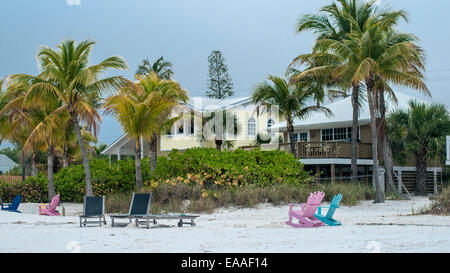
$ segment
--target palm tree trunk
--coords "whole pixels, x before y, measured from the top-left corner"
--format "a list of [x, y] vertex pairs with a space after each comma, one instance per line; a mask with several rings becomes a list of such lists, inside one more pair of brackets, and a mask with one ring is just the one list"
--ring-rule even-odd
[[86, 191], [86, 196], [93, 196], [90, 173], [89, 162], [85, 145], [84, 141], [82, 137], [81, 131], [77, 115], [73, 113], [72, 114], [72, 118], [74, 125], [78, 142], [80, 146], [85, 175]]
[[21, 154], [21, 169], [22, 181], [25, 181], [26, 172], [26, 168], [25, 166], [26, 160], [24, 151], [22, 151]]
[[142, 187], [143, 184], [142, 179], [142, 173], [141, 158], [141, 154], [140, 137], [136, 139], [135, 151], [135, 155], [136, 181], [136, 188], [138, 192]]
[[69, 167], [68, 151], [68, 149], [67, 144], [64, 144], [63, 149], [63, 165], [64, 169], [65, 167]]
[[416, 156], [416, 184], [415, 191], [416, 195], [426, 195], [426, 185], [427, 165], [426, 152], [425, 148], [421, 147], [418, 154]]
[[294, 137], [293, 139], [294, 132], [294, 128], [293, 123], [291, 118], [289, 117], [287, 120], [287, 128], [289, 136], [290, 146], [291, 152], [297, 159], [297, 156], [295, 148]]
[[54, 176], [53, 169], [54, 157], [54, 153], [53, 151], [54, 149], [52, 145], [50, 145], [49, 144], [47, 153], [48, 173], [48, 197], [49, 203], [56, 194], [54, 184]]
[[399, 193], [394, 183], [393, 178], [393, 165], [392, 152], [390, 144], [386, 136], [383, 139], [383, 158], [385, 170], [385, 176], [387, 180], [388, 191], [396, 193], [400, 194]]
[[358, 153], [357, 135], [358, 131], [358, 118], [359, 106], [358, 102], [359, 94], [359, 87], [358, 85], [354, 85], [352, 89], [352, 105], [353, 109], [352, 130], [352, 156], [351, 161], [352, 177], [351, 181], [357, 181], [358, 171], [357, 165]]
[[153, 175], [154, 170], [156, 169], [157, 159], [157, 135], [155, 134], [154, 133], [150, 140], [149, 144], [150, 148], [150, 162], [151, 172]]
[[38, 172], [37, 167], [37, 163], [36, 152], [33, 151], [32, 154], [32, 176], [36, 176]]
[[384, 91], [380, 89], [380, 112], [381, 116], [380, 121], [380, 136], [382, 143], [382, 148], [383, 162], [385, 170], [385, 178], [387, 181], [387, 191], [397, 193], [398, 195], [398, 191], [395, 185], [393, 179], [393, 165], [392, 152], [389, 141], [387, 137], [386, 118], [386, 106], [385, 102]]
[[377, 146], [378, 140], [377, 128], [376, 101], [376, 95], [372, 92], [374, 92], [373, 88], [374, 84], [373, 82], [373, 78], [371, 78], [366, 81], [367, 93], [368, 102], [370, 111], [371, 119], [372, 148], [373, 166], [373, 170], [372, 177], [376, 192], [375, 197], [374, 203], [384, 203], [384, 194], [382, 186], [378, 176], [378, 144]]

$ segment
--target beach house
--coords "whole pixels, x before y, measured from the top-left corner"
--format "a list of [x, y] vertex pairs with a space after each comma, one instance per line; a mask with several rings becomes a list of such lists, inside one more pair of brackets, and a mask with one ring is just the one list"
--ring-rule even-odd
[[[225, 110], [237, 119], [238, 135], [225, 137], [224, 141], [231, 141], [231, 149], [239, 148], [249, 150], [256, 148], [256, 141], [257, 135], [269, 135], [272, 141], [272, 147], [268, 144], [261, 146], [290, 151], [290, 141], [295, 142], [295, 152], [298, 159], [313, 173], [321, 173], [321, 179], [349, 181], [348, 177], [352, 176], [351, 163], [352, 145], [351, 141], [352, 123], [352, 106], [350, 97], [342, 98], [325, 106], [333, 112], [333, 116], [327, 116], [321, 112], [317, 112], [304, 119], [295, 119], [293, 140], [289, 139], [285, 121], [276, 115], [277, 110], [262, 109], [251, 102], [251, 97], [219, 99], [193, 97], [185, 104], [181, 105], [176, 113], [185, 112], [184, 117], [177, 121], [169, 131], [158, 137], [158, 156], [166, 156], [172, 149], [183, 150], [195, 147], [216, 147], [214, 139], [214, 126], [205, 126], [204, 118], [214, 112]], [[360, 108], [357, 137], [358, 156], [357, 161], [358, 175], [361, 180], [371, 180], [373, 165], [370, 120], [370, 115], [367, 103], [363, 102]], [[414, 192], [415, 184], [415, 158], [411, 157], [402, 164], [394, 162], [394, 180], [399, 190], [406, 192]], [[134, 141], [123, 135], [104, 150], [103, 154], [109, 155], [112, 160], [134, 156]], [[433, 162], [428, 169], [427, 186], [427, 192], [436, 192], [440, 186], [442, 167]], [[407, 109], [409, 101], [421, 99], [402, 93], [396, 92], [397, 102], [387, 101], [387, 112], [396, 109]], [[142, 157], [148, 156], [150, 152], [148, 142], [143, 140]], [[381, 149], [379, 154], [379, 164], [383, 163]], [[205, 131], [213, 132], [208, 139], [205, 135]]]
[[[334, 115], [328, 118], [324, 113], [316, 112], [304, 120], [294, 119], [294, 139], [297, 157], [305, 164], [305, 168], [315, 173], [322, 172], [322, 177], [334, 180], [350, 177], [352, 174], [351, 165], [352, 145], [351, 141], [352, 125], [352, 107], [351, 98], [347, 97], [327, 105]], [[360, 108], [358, 124], [358, 155], [357, 159], [358, 177], [371, 179], [373, 167], [370, 118], [369, 108], [367, 102], [363, 102]], [[413, 192], [415, 187], [416, 171], [414, 157], [410, 157], [402, 164], [394, 161], [394, 180], [399, 190]], [[440, 186], [442, 167], [434, 162], [430, 162], [427, 171], [427, 192], [436, 192]], [[397, 103], [387, 100], [387, 112], [397, 109], [407, 109], [409, 101], [416, 100], [427, 103], [428, 102], [403, 93], [396, 92]], [[289, 138], [286, 127], [286, 122], [281, 122], [274, 128], [283, 133], [286, 144], [281, 145], [281, 149], [289, 150]], [[379, 164], [382, 165], [381, 145], [378, 145]]]
[[[221, 139], [225, 147], [232, 149], [244, 146], [255, 146], [258, 134], [265, 140], [276, 139], [280, 136], [276, 133], [268, 133], [268, 128], [275, 126], [282, 121], [277, 112], [270, 109], [253, 104], [250, 97], [218, 99], [199, 97], [191, 97], [188, 102], [184, 104], [180, 104], [178, 108], [174, 110], [173, 116], [183, 115], [168, 131], [158, 137], [157, 145], [158, 149], [158, 156], [164, 156], [174, 149], [180, 150], [180, 151], [196, 147], [217, 147], [216, 139]], [[122, 135], [101, 153], [109, 155], [112, 160], [119, 159], [129, 156], [134, 156], [135, 140], [130, 140], [126, 135]], [[143, 148], [141, 156], [146, 158], [150, 153], [148, 141], [142, 141]], [[221, 124], [225, 124], [223, 132], [215, 131]], [[225, 110], [226, 116], [218, 113], [223, 113]], [[215, 118], [211, 118], [215, 112]]]

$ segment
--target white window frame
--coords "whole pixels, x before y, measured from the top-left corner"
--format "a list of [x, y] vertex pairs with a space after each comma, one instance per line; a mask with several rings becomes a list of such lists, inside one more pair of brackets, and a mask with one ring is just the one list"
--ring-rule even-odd
[[[352, 126], [348, 126], [350, 127], [338, 127], [328, 128], [320, 129], [320, 142], [342, 142], [349, 138], [338, 140], [334, 140], [335, 133], [334, 134], [334, 129], [338, 129], [345, 128], [347, 137], [348, 135], [348, 128], [352, 128]], [[323, 140], [322, 136], [323, 136], [322, 132], [323, 130], [327, 130], [329, 129], [333, 130], [333, 135], [332, 133], [333, 139], [333, 140]], [[358, 126], [358, 131], [359, 139], [361, 139], [360, 126]]]
[[[305, 133], [307, 134], [307, 138], [306, 142], [310, 142], [310, 132], [308, 131], [302, 131], [300, 132], [294, 132], [293, 134], [298, 136], [297, 138], [297, 142], [300, 142], [298, 141], [300, 134]], [[289, 138], [289, 133], [288, 136]]]
[[[247, 136], [251, 138], [256, 138], [257, 134], [257, 120], [254, 116], [250, 117], [247, 121]], [[253, 135], [250, 134], [250, 129], [249, 131], [250, 127], [250, 123], [253, 123], [254, 125], [255, 130], [255, 134]], [[252, 120], [254, 121], [251, 121]]]

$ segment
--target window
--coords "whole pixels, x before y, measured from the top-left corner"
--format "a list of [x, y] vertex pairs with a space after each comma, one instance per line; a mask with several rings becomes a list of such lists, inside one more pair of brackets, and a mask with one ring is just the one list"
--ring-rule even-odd
[[254, 117], [251, 117], [248, 121], [248, 136], [254, 137], [255, 135], [256, 137], [256, 121]]
[[[337, 128], [323, 129], [321, 131], [321, 140], [324, 141], [342, 141], [351, 138], [352, 132], [352, 127], [345, 127], [341, 128]], [[357, 138], [359, 139], [359, 128], [358, 126]]]
[[177, 133], [180, 134], [184, 134], [184, 125], [182, 124], [178, 126], [178, 128]]
[[308, 134], [305, 132], [301, 132], [303, 133], [299, 133], [299, 141], [307, 142], [308, 140]]
[[343, 140], [347, 139], [347, 128], [334, 128], [334, 140]]
[[[275, 121], [273, 119], [269, 119], [267, 124], [267, 128], [270, 129], [274, 124], [275, 126]], [[276, 137], [276, 133], [274, 132], [270, 132], [271, 137], [274, 138]]]
[[306, 132], [303, 132], [299, 133], [294, 133], [293, 135], [293, 139], [294, 143], [297, 142], [307, 142], [308, 140], [308, 133]]

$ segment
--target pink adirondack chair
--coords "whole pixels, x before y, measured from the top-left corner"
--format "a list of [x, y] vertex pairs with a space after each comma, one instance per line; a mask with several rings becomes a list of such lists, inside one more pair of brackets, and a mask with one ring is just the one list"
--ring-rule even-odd
[[45, 215], [52, 216], [60, 215], [60, 213], [56, 212], [56, 207], [58, 206], [60, 199], [59, 194], [55, 196], [54, 196], [50, 204], [45, 206], [45, 208], [39, 207], [39, 212], [41, 215]]
[[[310, 194], [307, 203], [297, 204], [289, 204], [289, 220], [285, 222], [288, 225], [299, 228], [307, 228], [316, 227], [324, 225], [324, 223], [317, 219], [314, 215], [316, 210], [324, 196], [324, 192], [315, 192]], [[298, 210], [294, 209], [295, 206], [299, 206], [302, 208]], [[293, 222], [294, 218], [298, 220], [298, 224]]]

